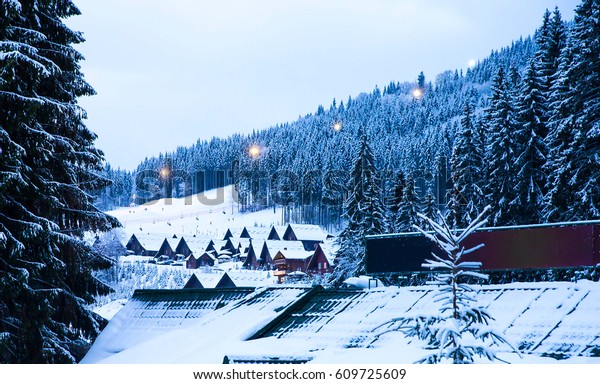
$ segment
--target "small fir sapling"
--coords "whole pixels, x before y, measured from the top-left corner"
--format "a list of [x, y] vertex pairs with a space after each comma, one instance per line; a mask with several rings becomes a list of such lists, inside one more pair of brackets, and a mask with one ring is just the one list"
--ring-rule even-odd
[[465, 230], [460, 232], [451, 230], [439, 211], [437, 213], [439, 223], [423, 215], [419, 215], [433, 230], [433, 234], [415, 225], [415, 228], [434, 243], [445, 255], [440, 257], [432, 252], [432, 259], [427, 259], [423, 267], [438, 270], [430, 284], [435, 285], [434, 300], [440, 305], [438, 314], [423, 314], [408, 318], [394, 319], [401, 322], [400, 329], [408, 336], [417, 338], [425, 343], [425, 349], [431, 352], [416, 362], [423, 363], [446, 363], [463, 364], [474, 363], [476, 357], [483, 357], [491, 361], [500, 360], [492, 346], [505, 344], [517, 352], [505, 338], [491, 326], [493, 319], [486, 309], [477, 304], [476, 296], [477, 290], [472, 285], [466, 284], [464, 280], [487, 280], [488, 276], [477, 271], [481, 266], [480, 262], [462, 261], [463, 256], [482, 248], [484, 243], [466, 250], [462, 244], [468, 236], [488, 222], [482, 218], [490, 211], [489, 205]]

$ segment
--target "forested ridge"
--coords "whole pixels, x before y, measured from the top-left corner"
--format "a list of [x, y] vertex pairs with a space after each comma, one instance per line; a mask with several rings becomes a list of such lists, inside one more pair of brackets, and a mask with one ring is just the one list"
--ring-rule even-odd
[[[263, 130], [204, 141], [144, 160], [133, 173], [117, 171], [121, 193], [105, 192], [104, 202], [113, 205], [123, 201], [139, 203], [164, 196], [181, 196], [235, 181], [241, 209], [258, 209], [277, 204], [286, 207], [287, 220], [341, 227], [342, 206], [350, 193], [350, 171], [362, 137], [366, 136], [382, 186], [382, 201], [391, 208], [402, 193], [398, 188], [398, 177], [414, 183], [416, 204], [422, 209], [435, 207], [447, 212], [455, 226], [461, 226], [476, 216], [483, 206], [492, 204], [493, 225], [523, 224], [598, 218], [598, 146], [597, 99], [598, 35], [598, 3], [584, 0], [579, 6], [574, 21], [564, 22], [558, 9], [542, 14], [542, 24], [532, 37], [520, 38], [509, 46], [495, 51], [467, 71], [451, 70], [429, 79], [422, 72], [411, 82], [393, 82], [345, 100], [333, 100], [329, 107], [319, 106], [316, 112]], [[165, 179], [159, 172], [166, 167], [172, 176]], [[259, 153], [251, 154], [248, 149], [257, 146]]]

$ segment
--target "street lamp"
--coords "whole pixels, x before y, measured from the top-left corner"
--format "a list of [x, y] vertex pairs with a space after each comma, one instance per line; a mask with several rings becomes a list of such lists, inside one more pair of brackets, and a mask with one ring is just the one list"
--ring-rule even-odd
[[342, 128], [342, 124], [339, 122], [337, 122], [333, 124], [333, 130], [337, 132], [341, 131]]
[[256, 158], [260, 155], [261, 151], [260, 147], [258, 145], [254, 144], [255, 145], [250, 146], [248, 150], [248, 153], [251, 158]]

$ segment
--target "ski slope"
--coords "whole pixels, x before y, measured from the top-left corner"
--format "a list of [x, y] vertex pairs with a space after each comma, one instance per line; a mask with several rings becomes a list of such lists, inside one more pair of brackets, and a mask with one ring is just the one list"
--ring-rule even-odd
[[214, 238], [222, 238], [228, 229], [241, 229], [246, 226], [270, 227], [272, 225], [282, 225], [282, 211], [280, 207], [254, 212], [240, 213], [233, 192], [232, 185], [181, 198], [165, 199], [156, 200], [139, 206], [119, 208], [106, 213], [117, 218], [121, 222], [127, 239], [133, 234], [148, 233], [169, 236], [210, 236]]

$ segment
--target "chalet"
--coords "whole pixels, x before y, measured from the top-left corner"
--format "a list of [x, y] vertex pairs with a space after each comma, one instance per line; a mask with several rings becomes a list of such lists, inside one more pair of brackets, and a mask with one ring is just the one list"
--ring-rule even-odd
[[304, 250], [304, 245], [299, 241], [285, 241], [269, 240], [265, 240], [264, 244], [261, 251], [260, 255], [257, 261], [258, 265], [255, 267], [260, 267], [265, 268], [270, 270], [273, 265], [273, 257], [281, 250]]
[[312, 258], [314, 252], [305, 251], [304, 249], [300, 250], [289, 250], [285, 249], [283, 250], [279, 250], [273, 258], [273, 263], [277, 270], [273, 274], [278, 277], [278, 282], [280, 283], [284, 282], [289, 275], [294, 272], [306, 273], [307, 267], [311, 258]]
[[299, 224], [288, 224], [288, 225], [282, 237], [282, 240], [291, 241], [300, 241], [304, 244], [304, 249], [308, 251], [313, 251], [316, 249], [316, 245], [325, 241], [331, 237], [326, 232], [317, 225]]
[[201, 256], [196, 256], [192, 253], [186, 259], [186, 269], [196, 269], [205, 266], [214, 266], [215, 261], [216, 259], [213, 252], [205, 252], [201, 253], [197, 253]]
[[214, 251], [212, 252], [217, 252], [217, 248], [215, 246], [215, 242], [211, 239], [207, 245], [206, 246], [205, 251], [207, 252]]
[[308, 262], [306, 268], [306, 272], [309, 274], [318, 274], [322, 275], [333, 271], [333, 264], [335, 256], [335, 249], [330, 245], [326, 243], [323, 244], [319, 243], [316, 248]]
[[236, 285], [227, 273], [225, 273], [219, 281], [215, 287], [216, 288], [236, 288]]
[[166, 237], [168, 238], [164, 238], [162, 243], [160, 247], [156, 253], [156, 257], [164, 256], [168, 256], [169, 259], [175, 259], [176, 255], [175, 250], [178, 242], [174, 241], [177, 240], [172, 238]]
[[137, 255], [146, 256], [155, 256], [159, 250], [166, 236], [162, 235], [148, 234], [133, 234], [126, 244], [126, 249], [133, 252]]
[[239, 229], [235, 229], [227, 228], [227, 232], [226, 230], [224, 237], [223, 235], [223, 240], [225, 240], [229, 239], [233, 237], [242, 237], [240, 234], [241, 231]]
[[250, 269], [256, 269], [259, 265], [258, 261], [265, 241], [260, 241], [252, 242], [252, 240], [249, 244], [248, 250], [243, 264], [243, 268]]
[[195, 274], [192, 274], [184, 286], [183, 289], [200, 289], [204, 288], [202, 284], [198, 278]]
[[267, 239], [270, 240], [282, 240], [284, 234], [287, 227], [285, 226], [272, 226], [268, 236]]
[[264, 240], [268, 238], [270, 232], [270, 228], [264, 227], [252, 227], [248, 226], [250, 227], [244, 227], [239, 237], [255, 239]]
[[188, 237], [186, 238], [182, 237], [177, 245], [175, 249], [176, 254], [180, 254], [186, 257], [193, 253], [199, 254], [200, 249], [203, 253], [206, 249], [211, 240], [211, 237]]

